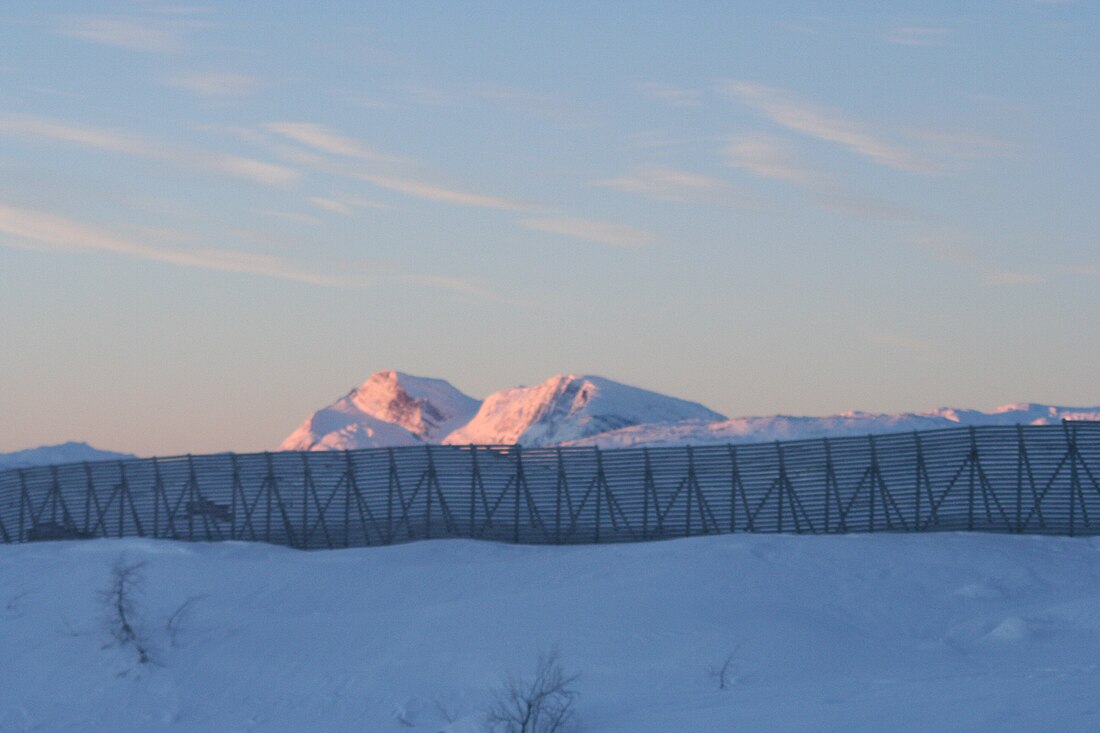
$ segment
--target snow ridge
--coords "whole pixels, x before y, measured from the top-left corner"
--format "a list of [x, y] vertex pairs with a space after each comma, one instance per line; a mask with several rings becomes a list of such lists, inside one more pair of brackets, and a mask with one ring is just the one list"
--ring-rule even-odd
[[595, 445], [605, 448], [614, 448], [762, 442], [853, 436], [968, 426], [1019, 425], [1044, 425], [1057, 424], [1063, 420], [1100, 420], [1100, 407], [1078, 408], [1023, 403], [1003, 406], [989, 412], [944, 407], [922, 412], [883, 414], [860, 412], [847, 412], [832, 416], [818, 417], [787, 416], [745, 417], [716, 422], [688, 421], [672, 424], [643, 424], [571, 441], [565, 445]]

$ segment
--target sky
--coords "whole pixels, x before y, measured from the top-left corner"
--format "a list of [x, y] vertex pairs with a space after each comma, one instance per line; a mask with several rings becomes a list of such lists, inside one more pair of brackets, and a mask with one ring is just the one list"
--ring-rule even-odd
[[174, 3], [133, 1], [5, 3], [0, 15], [0, 451], [75, 440], [138, 454], [269, 450], [310, 414], [383, 368], [446, 379], [474, 397], [567, 372], [595, 374], [699, 402], [730, 416], [916, 410], [946, 405], [985, 409], [1022, 400], [1083, 407], [1100, 404], [1100, 140], [1100, 4], [1092, 2], [614, 2]]

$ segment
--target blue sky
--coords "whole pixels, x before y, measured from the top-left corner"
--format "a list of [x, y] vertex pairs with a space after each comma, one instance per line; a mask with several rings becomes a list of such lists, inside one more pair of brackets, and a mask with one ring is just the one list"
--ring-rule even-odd
[[445, 378], [473, 396], [566, 372], [593, 373], [695, 400], [730, 415], [924, 409], [946, 404], [984, 408], [1024, 400], [1074, 405], [1100, 405], [1100, 226], [1100, 4], [1083, 2], [759, 3], [203, 3], [134, 2], [8, 4], [0, 17], [0, 451], [72, 439], [138, 453], [265, 449], [274, 446], [306, 415], [382, 368]]

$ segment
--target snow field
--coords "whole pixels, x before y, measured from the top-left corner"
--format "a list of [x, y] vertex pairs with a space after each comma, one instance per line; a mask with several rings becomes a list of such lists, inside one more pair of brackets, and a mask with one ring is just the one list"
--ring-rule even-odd
[[[1100, 727], [1100, 540], [1017, 536], [927, 534], [913, 535], [782, 536], [738, 535], [614, 546], [536, 547], [448, 540], [387, 547], [308, 553], [254, 543], [193, 544], [140, 540], [103, 540], [0, 547], [0, 731], [416, 731], [454, 733], [479, 732], [493, 692], [509, 672], [529, 673], [539, 652], [557, 648], [567, 671], [580, 673], [578, 715], [584, 730], [594, 733], [650, 733], [724, 731], [1085, 731]], [[113, 645], [101, 596], [118, 558], [145, 565], [138, 628], [152, 649], [154, 664], [140, 665], [134, 650]], [[733, 652], [733, 685], [723, 691], [708, 672]], [[165, 621], [190, 598], [173, 638]]]

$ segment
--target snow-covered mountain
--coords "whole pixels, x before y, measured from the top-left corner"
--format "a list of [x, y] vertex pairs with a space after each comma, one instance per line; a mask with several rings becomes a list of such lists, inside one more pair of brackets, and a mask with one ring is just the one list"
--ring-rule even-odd
[[425, 443], [438, 443], [450, 433], [471, 419], [478, 410], [479, 402], [460, 392], [444, 380], [416, 377], [392, 370], [375, 373], [361, 385], [331, 405], [320, 410], [305, 421], [279, 446], [279, 450], [334, 450], [415, 445]]
[[62, 444], [35, 448], [0, 454], [0, 470], [46, 465], [80, 462], [90, 462], [131, 458], [135, 456], [129, 454], [96, 449], [84, 442], [69, 442]]
[[696, 420], [724, 420], [723, 416], [697, 403], [670, 397], [596, 376], [581, 376], [569, 374], [553, 377], [537, 386], [511, 388], [494, 393], [485, 399], [475, 418], [443, 440], [448, 444], [504, 444], [517, 443], [532, 447], [554, 445], [644, 423]]
[[903, 432], [972, 425], [1055, 424], [1063, 420], [1100, 420], [1100, 407], [1070, 407], [1028, 403], [1008, 404], [989, 412], [947, 407], [918, 412], [888, 413], [849, 412], [821, 417], [779, 415], [728, 419], [702, 405], [629, 386], [600, 376], [558, 375], [536, 386], [510, 388], [492, 394], [481, 403], [461, 393], [444, 380], [415, 377], [393, 370], [373, 374], [362, 386], [314, 414], [280, 445], [280, 450], [334, 450], [431, 444], [521, 444], [528, 447], [560, 445], [596, 445], [607, 448], [696, 444], [763, 442]]
[[771, 441], [850, 436], [967, 426], [1002, 425], [1039, 425], [1056, 424], [1063, 420], [1100, 420], [1100, 407], [1078, 408], [1022, 403], [1002, 406], [990, 412], [945, 407], [921, 412], [890, 414], [851, 412], [822, 417], [779, 416], [738, 418], [715, 422], [695, 420], [669, 424], [642, 424], [570, 441], [566, 445], [596, 445], [607, 448], [672, 446], [690, 444], [767, 442]]

